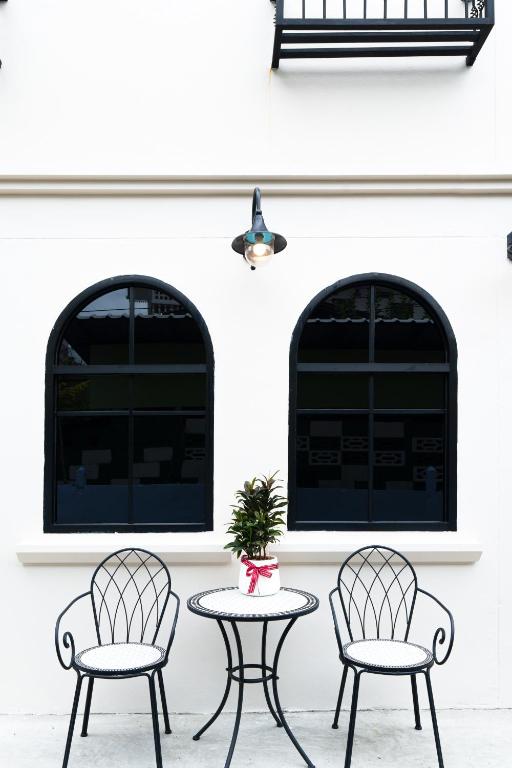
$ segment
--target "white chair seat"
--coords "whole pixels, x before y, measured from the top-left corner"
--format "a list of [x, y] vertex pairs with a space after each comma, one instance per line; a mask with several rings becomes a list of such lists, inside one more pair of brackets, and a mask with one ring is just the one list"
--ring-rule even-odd
[[433, 658], [431, 652], [424, 647], [408, 642], [384, 639], [370, 639], [368, 640], [360, 640], [349, 643], [344, 646], [344, 653], [347, 660], [358, 666], [369, 668], [387, 668], [397, 670], [423, 669], [431, 664]]
[[165, 658], [165, 650], [160, 647], [147, 644], [130, 642], [131, 643], [117, 643], [98, 646], [85, 650], [76, 655], [75, 662], [78, 667], [87, 671], [106, 673], [121, 673], [153, 668]]

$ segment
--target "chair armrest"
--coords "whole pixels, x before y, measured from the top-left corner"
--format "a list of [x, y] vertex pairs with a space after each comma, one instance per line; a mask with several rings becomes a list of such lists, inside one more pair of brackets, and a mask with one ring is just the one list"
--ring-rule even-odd
[[167, 661], [174, 639], [176, 628], [180, 607], [180, 599], [178, 595], [172, 590], [168, 593], [173, 596], [176, 601], [176, 606], [172, 625], [167, 646], [166, 657], [166, 661]]
[[80, 595], [70, 602], [57, 618], [55, 629], [55, 646], [58, 659], [62, 667], [66, 670], [70, 670], [75, 654], [75, 643], [72, 633], [68, 631], [64, 632], [62, 639], [62, 643], [66, 649], [70, 649], [70, 659], [68, 664], [65, 663], [62, 656], [60, 648], [60, 628], [61, 620], [70, 608], [77, 602], [83, 598], [92, 594], [89, 591]]
[[334, 593], [339, 593], [338, 589], [336, 586], [329, 594], [329, 600], [333, 619], [336, 638], [339, 650], [339, 655], [341, 660], [344, 661], [345, 660], [343, 648], [343, 644], [339, 627], [336, 611], [333, 600]]
[[454, 641], [454, 636], [455, 632], [454, 621], [452, 614], [444, 604], [434, 596], [428, 592], [418, 587], [418, 591], [431, 599], [445, 612], [448, 617], [450, 626], [450, 636], [447, 650], [443, 658], [440, 658], [438, 654], [439, 646], [444, 644], [446, 640], [446, 630], [442, 627], [438, 627], [434, 634], [432, 646], [432, 653], [436, 664], [441, 665], [447, 661], [451, 653]]

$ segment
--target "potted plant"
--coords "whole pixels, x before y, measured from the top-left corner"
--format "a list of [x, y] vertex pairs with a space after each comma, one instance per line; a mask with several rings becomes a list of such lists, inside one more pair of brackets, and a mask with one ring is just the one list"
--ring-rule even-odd
[[232, 541], [225, 545], [225, 549], [230, 549], [241, 559], [239, 583], [239, 588], [242, 593], [255, 596], [266, 596], [278, 592], [280, 588], [279, 564], [276, 557], [269, 555], [268, 546], [276, 542], [283, 532], [284, 521], [283, 510], [287, 505], [287, 499], [277, 493], [281, 488], [276, 472], [270, 476], [256, 477], [244, 483], [244, 488], [235, 492], [237, 503], [233, 507], [232, 520], [227, 530], [233, 537]]

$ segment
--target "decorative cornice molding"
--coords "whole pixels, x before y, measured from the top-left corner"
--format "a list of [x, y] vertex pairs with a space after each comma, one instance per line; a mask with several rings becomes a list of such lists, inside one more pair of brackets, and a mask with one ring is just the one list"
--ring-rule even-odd
[[0, 176], [0, 197], [221, 197], [233, 197], [250, 195], [255, 185], [259, 185], [266, 196], [300, 196], [304, 197], [341, 196], [512, 196], [512, 174], [483, 175], [350, 175], [344, 176], [322, 175], [241, 175], [237, 176], [209, 175], [200, 176], [120, 175]]

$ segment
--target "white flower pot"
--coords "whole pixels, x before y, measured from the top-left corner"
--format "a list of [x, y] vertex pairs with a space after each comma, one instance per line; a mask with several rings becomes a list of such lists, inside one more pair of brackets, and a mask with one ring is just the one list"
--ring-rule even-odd
[[260, 597], [274, 594], [280, 591], [280, 575], [277, 557], [271, 557], [265, 560], [252, 560], [245, 557], [240, 564], [239, 587], [240, 592], [247, 595]]

